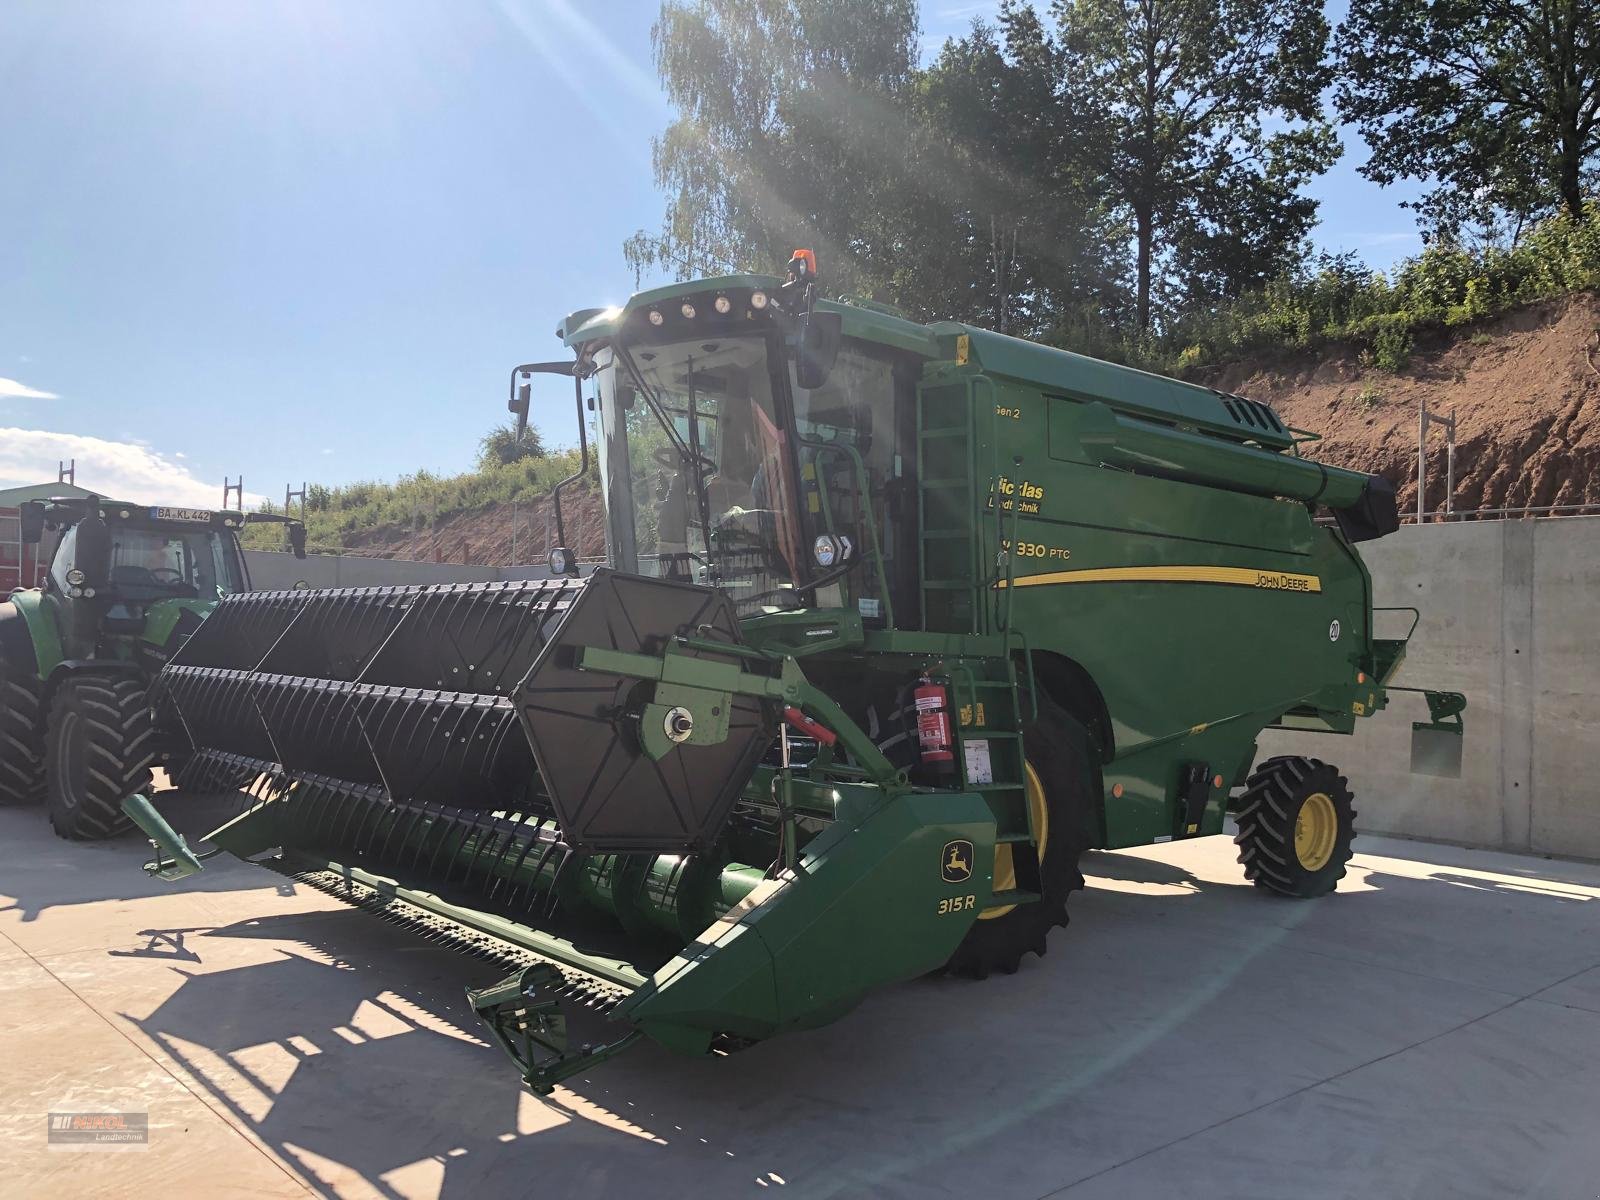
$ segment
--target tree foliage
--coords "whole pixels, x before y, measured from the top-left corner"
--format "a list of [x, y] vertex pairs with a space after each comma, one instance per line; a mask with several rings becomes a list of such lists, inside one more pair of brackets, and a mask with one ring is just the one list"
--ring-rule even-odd
[[1294, 259], [1315, 217], [1316, 202], [1301, 192], [1305, 183], [1331, 165], [1339, 150], [1333, 131], [1321, 114], [1320, 92], [1331, 80], [1325, 62], [1328, 28], [1320, 7], [1297, 0], [1058, 0], [1063, 85], [1084, 132], [1080, 146], [1109, 182], [1134, 231], [1135, 323], [1141, 332], [1151, 327], [1153, 308], [1231, 298], [1262, 282]]
[[1417, 207], [1429, 233], [1454, 239], [1465, 226], [1508, 216], [1515, 232], [1529, 219], [1561, 208], [1574, 218], [1581, 216], [1584, 196], [1596, 187], [1600, 142], [1600, 3], [1595, 0], [1354, 0], [1338, 34], [1338, 106], [1343, 119], [1357, 125], [1371, 152], [1361, 173], [1382, 185], [1404, 178], [1434, 181], [1434, 185]]
[[917, 63], [917, 11], [910, 0], [665, 0], [654, 33], [656, 65], [678, 116], [655, 144], [656, 177], [668, 197], [662, 230], [630, 239], [625, 252], [637, 271], [666, 271], [681, 278], [738, 269], [773, 270], [797, 244], [814, 246], [835, 289], [889, 299], [919, 316], [958, 317], [1029, 336], [1071, 337], [1073, 329], [1129, 322], [1146, 330], [1157, 310], [1241, 294], [1293, 261], [1316, 208], [1298, 189], [1330, 162], [1338, 147], [1318, 108], [1328, 27], [1317, 9], [1291, 0], [1058, 0], [1054, 28], [1028, 3], [1004, 0], [997, 25], [980, 21], [922, 68]]
[[656, 65], [677, 117], [654, 144], [655, 179], [668, 198], [661, 232], [635, 234], [624, 250], [635, 271], [664, 270], [682, 279], [743, 269], [775, 270], [796, 246], [811, 246], [828, 265], [834, 287], [870, 292], [877, 280], [877, 256], [900, 205], [890, 164], [903, 145], [919, 40], [915, 0], [666, 0], [652, 34]]
[[896, 301], [923, 315], [944, 318], [956, 314], [1006, 333], [1046, 337], [1069, 309], [1092, 308], [1097, 318], [1116, 320], [1125, 288], [1118, 246], [1122, 233], [1106, 206], [1105, 190], [1077, 152], [1079, 129], [1062, 88], [1062, 55], [1032, 7], [1004, 4], [998, 26], [976, 21], [966, 37], [949, 40], [919, 80], [907, 193], [912, 197], [902, 235], [906, 249], [895, 264], [889, 282]]
[[[1291, 345], [1346, 329], [1397, 362], [1418, 314], [1491, 312], [1505, 297], [1544, 294], [1521, 255], [1498, 259], [1484, 246], [1468, 254], [1472, 287], [1444, 303], [1419, 299], [1431, 274], [1460, 267], [1432, 250], [1387, 281], [1350, 259], [1313, 258], [1309, 238], [1318, 207], [1306, 188], [1340, 153], [1322, 98], [1331, 86], [1373, 150], [1363, 172], [1380, 183], [1427, 176], [1436, 184], [1421, 208], [1431, 231], [1453, 235], [1474, 214], [1509, 214], [1517, 224], [1513, 243], [1593, 232], [1582, 198], [1595, 187], [1600, 123], [1597, 0], [1353, 0], [1334, 55], [1322, 7], [1297, 0], [1053, 0], [1049, 8], [1012, 0], [922, 61], [916, 0], [664, 0], [653, 34], [656, 65], [677, 117], [655, 143], [656, 178], [667, 198], [661, 230], [632, 237], [625, 250], [636, 270], [688, 278], [733, 271], [775, 272], [799, 244], [817, 249], [827, 289], [892, 302], [917, 319], [958, 319], [1116, 359], [1180, 368], [1261, 338]], [[1567, 224], [1538, 220], [1559, 207]], [[1348, 313], [1323, 309], [1345, 296]]]

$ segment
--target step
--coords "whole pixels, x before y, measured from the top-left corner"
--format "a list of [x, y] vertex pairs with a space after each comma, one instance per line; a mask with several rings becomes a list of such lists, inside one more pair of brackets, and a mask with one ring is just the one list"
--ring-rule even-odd
[[969, 478], [961, 477], [925, 479], [920, 482], [919, 486], [921, 490], [925, 491], [933, 489], [944, 490], [957, 487], [968, 488], [972, 487], [972, 482]]
[[942, 426], [922, 430], [919, 436], [923, 439], [946, 438], [959, 436], [964, 437], [970, 435], [969, 425], [964, 424], [957, 426]]
[[1033, 836], [1031, 832], [1012, 832], [998, 834], [995, 839], [997, 844], [1033, 843]]

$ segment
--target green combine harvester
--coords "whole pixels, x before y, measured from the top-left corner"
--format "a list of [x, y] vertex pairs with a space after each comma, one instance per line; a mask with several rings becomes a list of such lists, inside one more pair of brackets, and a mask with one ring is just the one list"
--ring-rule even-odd
[[[957, 324], [919, 325], [877, 305], [819, 300], [811, 256], [798, 253], [785, 280], [747, 275], [678, 284], [567, 317], [556, 331], [574, 356], [515, 369], [510, 406], [525, 422], [534, 374], [570, 376], [578, 409], [598, 412], [598, 472], [608, 520], [609, 565], [580, 578], [569, 550], [551, 552], [552, 579], [522, 582], [257, 593], [227, 597], [156, 679], [158, 727], [188, 736], [194, 760], [257, 777], [249, 809], [208, 836], [212, 844], [503, 966], [511, 975], [468, 999], [536, 1092], [646, 1037], [685, 1053], [720, 1052], [839, 1018], [875, 987], [942, 969], [975, 977], [1016, 970], [1066, 919], [1082, 852], [1215, 835], [1233, 812], [1244, 875], [1268, 893], [1307, 898], [1333, 891], [1351, 855], [1353, 796], [1336, 767], [1308, 757], [1257, 759], [1257, 736], [1268, 727], [1344, 734], [1383, 707], [1406, 640], [1375, 637], [1371, 585], [1355, 544], [1397, 528], [1391, 484], [1302, 457], [1303, 435], [1259, 403]], [[172, 879], [199, 869], [199, 859], [140, 796], [127, 804], [159, 849], [148, 869]], [[1462, 697], [1433, 692], [1425, 733], [1460, 746]], [[571, 1005], [608, 1019], [614, 1034], [582, 1043], [566, 1032]]]
[[163, 761], [179, 787], [235, 786], [249, 780], [241, 773], [218, 777], [189, 754], [189, 739], [163, 740], [153, 728], [147, 692], [150, 680], [224, 596], [247, 590], [249, 583], [237, 536], [244, 524], [264, 520], [287, 524], [294, 551], [304, 558], [304, 529], [299, 522], [261, 514], [138, 505], [91, 496], [28, 502], [19, 513], [23, 543], [38, 544], [49, 534], [55, 542], [44, 587], [14, 591], [0, 606], [0, 805], [46, 802], [55, 833], [70, 839], [102, 838], [129, 827], [120, 805], [130, 792], [148, 788], [151, 765]]

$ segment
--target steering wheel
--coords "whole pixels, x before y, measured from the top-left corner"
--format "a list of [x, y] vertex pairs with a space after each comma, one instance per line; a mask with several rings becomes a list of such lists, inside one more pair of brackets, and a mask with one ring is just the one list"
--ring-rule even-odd
[[177, 569], [168, 567], [146, 568], [153, 582], [166, 586], [186, 584], [183, 572]]
[[704, 454], [691, 451], [686, 456], [680, 454], [673, 446], [662, 446], [653, 450], [653, 459], [662, 468], [668, 470], [676, 469], [685, 456], [697, 460], [703, 473], [716, 473], [717, 463]]

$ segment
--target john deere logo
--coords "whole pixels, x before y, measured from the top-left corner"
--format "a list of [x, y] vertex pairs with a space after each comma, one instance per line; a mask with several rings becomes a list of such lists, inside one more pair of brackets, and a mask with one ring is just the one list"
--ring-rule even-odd
[[967, 840], [954, 840], [947, 843], [943, 850], [941, 862], [941, 876], [945, 882], [954, 884], [966, 882], [972, 876], [973, 844]]

